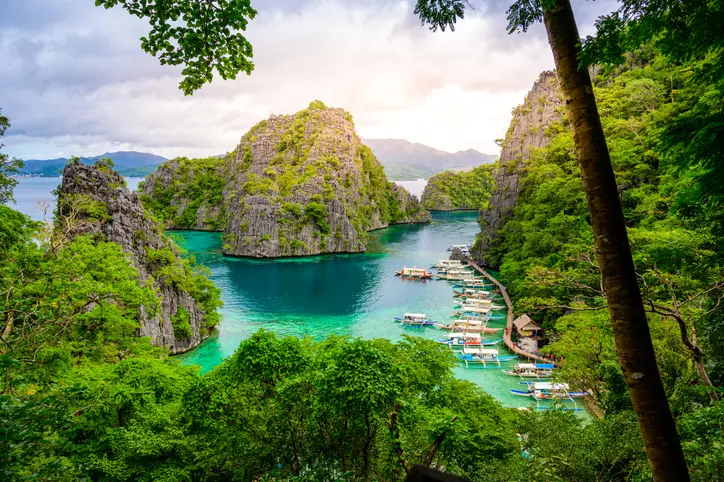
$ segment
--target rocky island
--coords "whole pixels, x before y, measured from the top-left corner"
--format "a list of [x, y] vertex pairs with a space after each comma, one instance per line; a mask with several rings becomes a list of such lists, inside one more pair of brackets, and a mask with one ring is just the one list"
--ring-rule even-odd
[[241, 140], [236, 150], [224, 158], [178, 159], [167, 162], [142, 185], [144, 203], [171, 229], [194, 229], [223, 232], [223, 253], [227, 255], [264, 258], [365, 251], [368, 231], [403, 223], [422, 223], [430, 221], [430, 216], [415, 197], [389, 181], [370, 148], [363, 144], [356, 133], [351, 115], [342, 109], [326, 107], [322, 102], [313, 101], [308, 108], [293, 115], [274, 115], [254, 126]]
[[493, 164], [485, 164], [470, 170], [452, 171], [445, 171], [432, 176], [429, 180], [420, 199], [424, 208], [431, 211], [476, 210], [486, 209], [493, 189]]
[[167, 346], [172, 354], [188, 351], [198, 345], [209, 334], [218, 321], [219, 291], [203, 273], [197, 271], [189, 261], [180, 257], [178, 247], [163, 232], [163, 228], [143, 207], [136, 193], [127, 189], [123, 177], [113, 170], [110, 160], [102, 160], [93, 165], [85, 165], [76, 160], [65, 166], [62, 183], [58, 192], [58, 207], [54, 235], [57, 245], [65, 244], [78, 236], [88, 235], [96, 241], [106, 241], [119, 244], [137, 271], [139, 283], [144, 286], [152, 285], [155, 290], [156, 299], [138, 307], [138, 335], [150, 337], [154, 345]]

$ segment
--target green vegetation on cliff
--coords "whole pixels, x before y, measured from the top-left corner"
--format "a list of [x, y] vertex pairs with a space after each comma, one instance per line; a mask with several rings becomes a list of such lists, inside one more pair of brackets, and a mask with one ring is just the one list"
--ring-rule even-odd
[[[224, 219], [223, 212], [223, 189], [225, 181], [223, 174], [223, 159], [215, 157], [192, 159], [183, 157], [168, 161], [158, 169], [149, 190], [144, 189], [146, 181], [139, 186], [144, 205], [169, 227], [192, 229], [197, 227], [200, 221], [201, 225], [216, 230], [223, 228]], [[198, 221], [199, 209], [213, 207], [213, 211]]]
[[[708, 87], [690, 81], [690, 73], [699, 63], [673, 65], [655, 49], [645, 48], [629, 55], [629, 64], [601, 71], [595, 80], [596, 96], [617, 180], [656, 355], [669, 402], [685, 438], [690, 435], [688, 424], [695, 419], [709, 418], [719, 434], [723, 427], [721, 402], [712, 402], [724, 381], [724, 344], [721, 302], [724, 298], [720, 211], [713, 210], [717, 193], [701, 188], [711, 174], [671, 140], [694, 98]], [[533, 312], [554, 340], [543, 351], [565, 356], [561, 372], [563, 379], [581, 382], [592, 391], [606, 415], [630, 413], [631, 405], [615, 351], [614, 340], [593, 246], [593, 239], [572, 137], [564, 122], [551, 128], [555, 136], [546, 149], [536, 150], [523, 168], [518, 203], [511, 218], [503, 224], [498, 241], [487, 255], [499, 268], [502, 281], [507, 284], [519, 311]], [[700, 471], [699, 481], [719, 468], [724, 452], [706, 434], [703, 448], [685, 442], [683, 446], [693, 470]], [[713, 128], [714, 119], [700, 125], [706, 131]], [[697, 459], [706, 450], [712, 460]]]
[[493, 190], [493, 165], [486, 164], [467, 171], [461, 171], [457, 172], [447, 171], [437, 174], [430, 178], [422, 194], [421, 201], [425, 209], [443, 211], [464, 209], [479, 210], [486, 208]]
[[356, 133], [351, 115], [340, 109], [329, 108], [319, 101], [312, 101], [307, 108], [293, 115], [273, 116], [259, 123], [243, 136], [235, 152], [225, 159], [185, 160], [168, 161], [142, 185], [144, 204], [166, 223], [167, 228], [218, 230], [224, 232], [223, 252], [230, 255], [262, 257], [296, 256], [332, 252], [364, 252], [369, 231], [396, 223], [429, 222], [429, 215], [411, 195], [387, 180], [384, 170], [370, 149], [362, 143]]

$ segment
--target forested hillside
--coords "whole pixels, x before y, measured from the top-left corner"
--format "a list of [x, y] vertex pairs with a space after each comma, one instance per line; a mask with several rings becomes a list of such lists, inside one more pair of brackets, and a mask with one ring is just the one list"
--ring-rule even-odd
[[[724, 272], [722, 261], [721, 188], [710, 185], [718, 170], [709, 168], [696, 155], [703, 146], [691, 143], [704, 142], [716, 119], [699, 119], [700, 124], [692, 130], [692, 108], [707, 111], [716, 97], [714, 87], [695, 81], [691, 73], [702, 66], [694, 62], [677, 66], [650, 46], [629, 54], [626, 64], [599, 70], [595, 78], [596, 96], [618, 184], [658, 362], [671, 407], [685, 432], [693, 419], [710, 421], [714, 433], [722, 433], [722, 402], [710, 406], [721, 394], [724, 372]], [[617, 359], [610, 322], [593, 247], [593, 239], [572, 138], [565, 119], [548, 130], [556, 133], [546, 148], [535, 150], [524, 164], [517, 203], [511, 218], [504, 222], [486, 257], [490, 264], [499, 268], [502, 280], [508, 285], [518, 310], [535, 313], [552, 335], [552, 343], [543, 350], [564, 357], [562, 376], [567, 380], [581, 382], [591, 389], [606, 415], [629, 412], [630, 404]], [[693, 445], [684, 445], [690, 457], [702, 449]], [[712, 470], [712, 459], [697, 470]], [[714, 450], [710, 457], [721, 460], [722, 452]]]

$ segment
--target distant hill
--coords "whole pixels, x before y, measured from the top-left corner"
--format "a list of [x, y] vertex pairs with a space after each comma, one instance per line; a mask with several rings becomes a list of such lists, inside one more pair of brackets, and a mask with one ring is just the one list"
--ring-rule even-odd
[[[132, 151], [120, 151], [118, 152], [107, 153], [91, 157], [80, 157], [81, 162], [85, 164], [93, 164], [98, 160], [104, 158], [110, 158], [113, 162], [117, 171], [124, 176], [137, 177], [143, 177], [155, 171], [158, 166], [168, 159], [154, 154]], [[24, 161], [25, 166], [20, 174], [41, 176], [48, 177], [53, 177], [58, 176], [67, 162], [69, 158], [58, 158], [54, 159], [41, 160], [33, 159]]]
[[443, 151], [421, 144], [399, 139], [363, 139], [364, 143], [372, 149], [375, 155], [385, 168], [385, 172], [390, 180], [412, 180], [420, 178], [427, 179], [437, 173], [447, 170], [458, 170], [474, 168], [480, 165], [494, 162], [500, 156], [489, 154], [484, 154], [472, 149], [451, 153]]

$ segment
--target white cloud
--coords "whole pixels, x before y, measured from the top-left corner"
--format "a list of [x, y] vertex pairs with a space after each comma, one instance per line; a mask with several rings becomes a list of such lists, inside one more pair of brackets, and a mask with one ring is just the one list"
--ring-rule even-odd
[[455, 32], [433, 33], [418, 24], [407, 3], [358, 2], [351, 5], [329, 0], [298, 5], [293, 11], [255, 6], [261, 13], [251, 24], [247, 35], [254, 47], [256, 70], [227, 83], [218, 79], [190, 98], [178, 91], [178, 69], [158, 66], [157, 61], [141, 51], [138, 39], [144, 32], [144, 23], [117, 9], [106, 11], [85, 0], [56, 0], [68, 3], [70, 13], [53, 21], [45, 18], [42, 29], [33, 30], [33, 25], [2, 29], [0, 40], [0, 76], [0, 84], [11, 87], [0, 91], [0, 106], [14, 123], [6, 140], [8, 152], [20, 157], [33, 158], [97, 154], [103, 151], [126, 149], [144, 150], [165, 155], [208, 155], [230, 151], [250, 126], [274, 113], [294, 113], [316, 98], [351, 112], [362, 137], [403, 138], [447, 150], [474, 148], [489, 153], [498, 152], [493, 140], [503, 135], [509, 123], [511, 109], [520, 102], [540, 72], [554, 64], [541, 27], [529, 34], [507, 36], [501, 10], [476, 11], [458, 24]]

